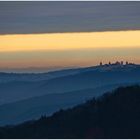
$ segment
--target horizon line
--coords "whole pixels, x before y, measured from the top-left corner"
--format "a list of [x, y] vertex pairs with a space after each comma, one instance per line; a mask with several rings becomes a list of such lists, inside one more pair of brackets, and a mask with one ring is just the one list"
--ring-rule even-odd
[[[100, 66], [110, 66], [114, 64], [117, 65], [123, 65], [124, 66], [129, 65], [133, 65], [140, 66], [140, 63], [137, 63], [127, 61], [123, 61], [119, 60], [121, 61], [113, 61], [114, 62], [108, 61], [108, 63], [103, 63], [103, 61], [100, 61], [98, 64], [85, 66], [72, 66], [66, 67], [68, 66], [64, 67], [66, 66], [63, 67], [59, 66], [61, 67], [56, 67], [56, 69], [52, 67], [51, 66], [52, 70], [51, 69], [50, 71], [47, 67], [30, 67], [16, 68], [17, 67], [13, 68], [0, 68], [0, 72], [0, 73], [4, 73], [8, 74], [12, 73], [13, 74], [41, 74], [60, 71], [66, 70], [79, 69], [94, 67]], [[35, 69], [42, 70], [40, 69], [44, 70], [42, 69], [47, 69], [49, 70], [41, 71], [31, 72], [34, 71], [33, 68]], [[1, 71], [3, 69], [8, 69], [5, 71]], [[15, 71], [17, 70], [18, 72], [15, 72], [11, 70], [15, 70]], [[25, 70], [27, 70], [26, 72], [22, 72]], [[117, 62], [118, 62], [121, 64], [117, 64]], [[29, 71], [28, 70], [32, 69], [33, 70]], [[121, 63], [122, 61], [124, 63], [122, 64]], [[11, 72], [9, 71], [10, 69], [11, 71]], [[8, 71], [10, 72], [5, 72]], [[128, 62], [128, 64], [126, 63]], [[21, 73], [20, 71], [21, 69]], [[101, 64], [102, 62], [102, 65]]]
[[96, 33], [100, 32], [98, 33], [103, 32], [115, 32], [113, 31], [118, 32], [120, 32], [127, 31], [125, 32], [130, 31], [140, 31], [140, 28], [134, 29], [136, 28], [132, 29], [106, 29], [102, 30], [101, 28], [101, 30], [97, 29], [97, 30], [83, 31], [66, 31], [58, 32], [60, 31], [52, 32], [54, 31], [50, 32], [36, 32], [22, 33], [17, 33], [19, 32], [15, 33], [0, 33], [0, 35], [6, 36], [11, 35], [37, 35], [42, 34], [40, 35], [45, 34], [60, 34], [75, 33]]

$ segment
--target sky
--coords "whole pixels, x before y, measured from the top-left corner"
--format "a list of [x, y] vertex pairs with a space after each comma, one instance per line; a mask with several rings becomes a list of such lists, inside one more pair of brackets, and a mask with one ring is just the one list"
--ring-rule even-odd
[[128, 61], [136, 63], [140, 62], [140, 14], [140, 2], [77, 2], [7, 2], [1, 2], [0, 3], [0, 71], [30, 71], [45, 71], [68, 67], [76, 67], [96, 65], [102, 60], [104, 64], [110, 61], [114, 62], [118, 60]]

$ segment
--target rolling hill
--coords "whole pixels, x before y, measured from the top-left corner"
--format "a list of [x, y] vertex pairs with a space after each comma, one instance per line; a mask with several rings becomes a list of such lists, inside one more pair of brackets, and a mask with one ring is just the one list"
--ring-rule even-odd
[[[9, 77], [10, 81], [0, 83], [0, 92], [1, 90], [0, 99], [0, 105], [25, 99], [37, 96], [41, 96], [47, 94], [61, 93], [90, 88], [94, 88], [103, 86], [124, 83], [135, 83], [140, 82], [139, 76], [140, 74], [140, 66], [138, 65], [124, 65], [123, 67], [119, 65], [120, 66], [108, 66], [104, 65], [106, 66], [98, 66], [85, 68], [73, 69], [59, 71], [53, 72], [46, 74], [35, 74], [35, 77], [33, 76], [35, 78], [31, 78], [33, 74], [25, 74], [25, 78], [23, 74], [15, 74], [15, 79], [13, 75], [14, 74], [6, 74], [5, 78], [6, 80], [6, 77]], [[47, 74], [48, 75], [51, 75], [52, 78], [48, 78]]]
[[[0, 108], [0, 125], [13, 124], [19, 123], [30, 119], [39, 118], [43, 114], [50, 116], [61, 108], [63, 109], [71, 107], [84, 102], [89, 99], [93, 97], [99, 97], [105, 92], [109, 91], [120, 86], [136, 84], [140, 83], [140, 77], [139, 79], [140, 71], [140, 65], [130, 64], [132, 65], [107, 65], [91, 67], [67, 70], [57, 72], [62, 74], [56, 77], [44, 80], [39, 80], [31, 81], [33, 80], [21, 81], [12, 81], [8, 82], [0, 83], [0, 92], [1, 90], [0, 99], [1, 103]], [[39, 73], [38, 76], [39, 78]], [[30, 79], [30, 74], [29, 77]]]

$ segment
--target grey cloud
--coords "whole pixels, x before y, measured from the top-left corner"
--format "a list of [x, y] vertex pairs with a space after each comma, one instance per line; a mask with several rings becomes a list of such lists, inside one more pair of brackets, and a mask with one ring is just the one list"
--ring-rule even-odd
[[0, 34], [34, 33], [41, 33], [64, 32], [72, 32], [93, 31], [117, 30], [127, 30], [140, 29], [140, 2], [83, 2], [4, 2], [0, 1]]

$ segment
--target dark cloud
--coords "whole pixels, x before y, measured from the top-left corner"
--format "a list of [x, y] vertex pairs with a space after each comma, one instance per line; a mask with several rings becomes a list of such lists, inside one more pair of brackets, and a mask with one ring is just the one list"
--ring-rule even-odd
[[93, 31], [116, 30], [127, 30], [140, 29], [140, 2], [96, 2], [91, 2], [0, 2], [0, 34], [6, 34], [29, 33], [38, 33], [59, 32], [72, 32]]

